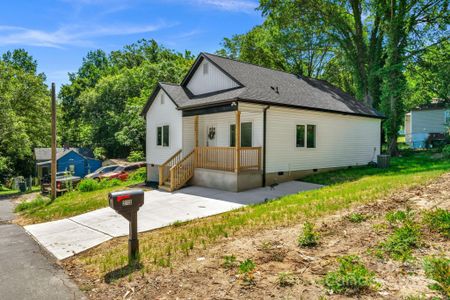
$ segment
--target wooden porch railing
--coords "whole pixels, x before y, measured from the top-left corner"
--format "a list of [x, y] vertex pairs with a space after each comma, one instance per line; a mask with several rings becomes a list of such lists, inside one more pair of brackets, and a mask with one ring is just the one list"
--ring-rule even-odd
[[239, 149], [240, 153], [240, 165], [238, 166], [238, 170], [260, 170], [261, 166], [261, 147], [242, 147]]
[[229, 147], [197, 147], [197, 167], [200, 168], [220, 170], [227, 171], [234, 171], [235, 167], [235, 148]]
[[239, 166], [236, 166], [236, 148], [232, 147], [197, 147], [197, 160], [196, 167], [200, 168], [220, 170], [225, 171], [246, 170], [260, 170], [261, 166], [261, 147], [244, 147], [240, 148]]
[[187, 181], [193, 176], [195, 168], [196, 163], [195, 162], [196, 157], [195, 156], [195, 149], [185, 157], [176, 165], [170, 168], [170, 187], [171, 191], [178, 189], [186, 184]]
[[162, 164], [159, 167], [159, 184], [160, 186], [164, 184], [164, 182], [168, 180], [170, 175], [170, 168], [171, 168], [179, 163], [182, 159], [182, 150], [179, 150]]

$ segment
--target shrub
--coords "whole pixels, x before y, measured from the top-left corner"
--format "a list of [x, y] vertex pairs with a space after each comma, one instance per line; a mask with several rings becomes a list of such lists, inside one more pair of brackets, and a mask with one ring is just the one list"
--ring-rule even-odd
[[127, 158], [128, 161], [131, 162], [137, 162], [145, 160], [145, 156], [143, 152], [144, 151], [131, 151], [131, 152]]
[[335, 293], [344, 294], [355, 294], [367, 289], [373, 288], [377, 286], [374, 277], [375, 277], [374, 273], [368, 270], [361, 262], [358, 256], [351, 255], [338, 258], [339, 266], [337, 271], [328, 272], [322, 282], [326, 288]]
[[146, 180], [147, 172], [145, 167], [141, 168], [140, 168], [133, 172], [129, 175], [128, 180], [133, 181], [142, 181], [142, 182]]
[[450, 157], [450, 144], [445, 146], [442, 149], [442, 153], [444, 156], [445, 157]]
[[431, 289], [439, 291], [443, 293], [446, 297], [450, 297], [450, 259], [443, 257], [428, 257], [424, 259], [424, 268], [426, 276], [431, 279], [437, 282], [429, 286]]
[[367, 220], [367, 216], [364, 215], [359, 213], [353, 213], [348, 216], [348, 220], [353, 223], [360, 223], [366, 220]]
[[425, 213], [423, 219], [424, 223], [432, 230], [438, 232], [444, 236], [446, 238], [450, 238], [450, 212], [447, 210], [438, 208], [438, 209], [433, 210]]
[[222, 264], [223, 267], [229, 269], [233, 268], [237, 265], [236, 258], [234, 255], [227, 255], [223, 257], [224, 261]]
[[293, 273], [291, 272], [282, 272], [278, 273], [278, 284], [283, 287], [290, 286], [294, 285], [296, 283], [296, 279]]
[[317, 245], [318, 238], [318, 234], [314, 230], [314, 226], [311, 222], [306, 221], [303, 226], [303, 230], [300, 235], [298, 239], [298, 242], [299, 246], [306, 247], [312, 247]]
[[86, 178], [86, 179], [81, 180], [78, 185], [78, 190], [82, 192], [88, 192], [97, 190], [101, 188], [100, 183], [97, 181], [93, 179]]

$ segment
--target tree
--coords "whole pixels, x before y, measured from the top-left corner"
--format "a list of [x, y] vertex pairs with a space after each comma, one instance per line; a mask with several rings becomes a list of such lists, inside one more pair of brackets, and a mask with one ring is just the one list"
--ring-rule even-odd
[[34, 169], [32, 157], [34, 147], [48, 146], [50, 139], [50, 103], [48, 90], [44, 82], [44, 78], [43, 74], [36, 74], [37, 67], [36, 62], [28, 53], [23, 50], [14, 50], [16, 51], [6, 53], [0, 61], [0, 150], [1, 176], [3, 180], [8, 176], [15, 174], [19, 174], [27, 176], [32, 174]]
[[[385, 128], [388, 139], [388, 150], [391, 155], [396, 155], [398, 151], [397, 146], [397, 139], [399, 127], [404, 114], [404, 102], [406, 87], [406, 78], [404, 72], [408, 48], [413, 49], [425, 43], [430, 41], [428, 33], [432, 33], [435, 39], [440, 39], [443, 34], [446, 35], [446, 27], [448, 23], [448, 4], [446, 0], [401, 0], [397, 1], [391, 0], [381, 0], [378, 4], [377, 9], [383, 13], [384, 21], [383, 25], [386, 36], [386, 62], [382, 72], [384, 79], [382, 85], [382, 108], [389, 120], [385, 123]], [[426, 42], [422, 39], [426, 37]]]
[[443, 41], [443, 42], [430, 46], [421, 51], [408, 62], [406, 66], [407, 92], [405, 104], [406, 109], [410, 109], [429, 102], [433, 99], [437, 98], [446, 101], [450, 101], [450, 41]]
[[380, 62], [380, 54], [378, 47], [369, 47], [369, 45], [380, 45], [383, 36], [379, 29], [381, 20], [380, 16], [370, 14], [371, 7], [367, 2], [360, 0], [349, 0], [345, 1], [331, 0], [301, 0], [291, 1], [261, 0], [259, 8], [263, 14], [277, 22], [282, 30], [291, 26], [301, 27], [305, 24], [312, 27], [314, 32], [320, 33], [322, 39], [328, 42], [343, 53], [347, 64], [351, 69], [357, 98], [372, 106], [374, 102], [373, 94], [377, 94], [377, 81], [372, 80], [372, 76], [377, 76], [377, 69], [373, 65]]
[[183, 55], [161, 47], [153, 40], [141, 40], [136, 43], [126, 46], [121, 50], [113, 51], [108, 55], [100, 50], [89, 52], [78, 72], [70, 75], [70, 84], [64, 85], [59, 94], [64, 117], [61, 125], [64, 130], [62, 142], [67, 145], [90, 147], [103, 157], [127, 157], [131, 151], [143, 151], [145, 142], [145, 121], [140, 115], [141, 110], [158, 81], [180, 82], [194, 59], [188, 51]]

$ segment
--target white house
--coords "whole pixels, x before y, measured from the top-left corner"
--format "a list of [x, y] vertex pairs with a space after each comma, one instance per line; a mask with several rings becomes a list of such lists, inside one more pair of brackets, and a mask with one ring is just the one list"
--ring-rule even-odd
[[443, 101], [437, 101], [437, 100], [429, 104], [418, 107], [412, 110], [405, 115], [405, 141], [413, 148], [426, 148], [426, 142], [430, 137], [430, 135], [438, 138], [441, 136], [447, 131], [450, 124], [450, 103]]
[[380, 152], [380, 128], [382, 116], [374, 110], [357, 101], [353, 97], [324, 81], [299, 76], [229, 59], [211, 54], [201, 53], [181, 84], [159, 83], [150, 97], [143, 111], [146, 121], [146, 158], [148, 169], [148, 181], [158, 181], [161, 189], [174, 190], [186, 184], [199, 185], [233, 191], [240, 191], [251, 188], [299, 178], [310, 173], [351, 166], [364, 165], [374, 160]]

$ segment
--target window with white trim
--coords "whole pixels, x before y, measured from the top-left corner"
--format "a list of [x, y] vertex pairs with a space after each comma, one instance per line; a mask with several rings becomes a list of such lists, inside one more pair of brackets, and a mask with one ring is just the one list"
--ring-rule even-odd
[[169, 147], [169, 125], [166, 125], [162, 126], [158, 126], [157, 129], [157, 135], [156, 142], [157, 146]]
[[[252, 122], [242, 122], [241, 125], [241, 147], [252, 147]], [[236, 131], [235, 133], [236, 128], [235, 124], [231, 124], [230, 127], [230, 147], [235, 147], [235, 137]]]
[[301, 148], [316, 148], [316, 125], [309, 124], [305, 125], [301, 124], [302, 125], [296, 125], [296, 147]]

